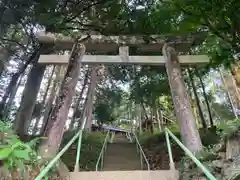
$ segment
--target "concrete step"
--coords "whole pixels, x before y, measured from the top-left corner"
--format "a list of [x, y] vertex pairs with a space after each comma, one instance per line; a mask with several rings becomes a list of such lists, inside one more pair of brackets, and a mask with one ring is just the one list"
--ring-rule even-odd
[[141, 170], [140, 159], [139, 154], [138, 156], [137, 151], [135, 145], [130, 143], [112, 143], [114, 144], [109, 144], [107, 150], [105, 154], [103, 166], [103, 171], [110, 171], [121, 170], [119, 171], [127, 170], [131, 171], [132, 170]]
[[70, 175], [70, 180], [135, 180], [133, 179], [140, 180], [178, 180], [179, 178], [179, 172], [175, 170], [157, 170], [155, 171], [100, 171], [80, 172], [71, 172]]
[[129, 142], [129, 141], [125, 135], [120, 134], [116, 134], [113, 140], [113, 142], [120, 143]]

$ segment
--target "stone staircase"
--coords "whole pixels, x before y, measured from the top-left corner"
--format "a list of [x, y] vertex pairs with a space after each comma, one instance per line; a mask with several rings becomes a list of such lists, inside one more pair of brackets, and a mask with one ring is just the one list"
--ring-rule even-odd
[[103, 169], [103, 171], [79, 172], [70, 172], [70, 180], [135, 180], [133, 179], [142, 180], [179, 180], [179, 175], [178, 171], [174, 170], [157, 170], [155, 171], [141, 170], [141, 167], [139, 155], [137, 152], [135, 144], [131, 143], [122, 135], [116, 134], [113, 143], [108, 144], [107, 150], [105, 154]]
[[126, 138], [122, 136], [117, 134], [114, 139], [113, 142], [108, 145], [104, 160], [103, 172], [104, 171], [124, 171], [141, 170], [141, 167], [139, 155], [138, 156], [135, 144], [129, 142]]

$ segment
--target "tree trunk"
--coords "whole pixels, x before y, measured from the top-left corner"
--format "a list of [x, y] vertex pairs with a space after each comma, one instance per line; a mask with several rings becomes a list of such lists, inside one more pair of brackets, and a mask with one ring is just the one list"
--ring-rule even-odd
[[199, 114], [201, 121], [201, 125], [202, 123], [203, 128], [207, 128], [207, 124], [205, 120], [203, 112], [201, 106], [199, 98], [197, 94], [196, 86], [195, 85], [192, 72], [191, 73], [190, 69], [188, 69], [188, 73], [189, 77], [192, 87], [196, 102], [198, 108]]
[[240, 109], [240, 95], [239, 90], [236, 84], [236, 82], [233, 76], [233, 75], [228, 72], [223, 74], [223, 78], [224, 78], [226, 83], [226, 87], [232, 98], [234, 104], [237, 109]]
[[233, 136], [227, 139], [226, 148], [226, 159], [233, 159], [237, 157], [239, 157], [240, 153], [240, 132], [236, 132]]
[[163, 132], [164, 127], [163, 122], [163, 114], [161, 109], [159, 107], [159, 111], [158, 109], [157, 112], [159, 119], [159, 123], [161, 127], [161, 128]]
[[233, 100], [231, 96], [227, 87], [226, 82], [223, 75], [221, 68], [219, 68], [219, 71], [222, 83], [223, 83], [225, 91], [226, 91], [227, 95], [228, 98], [233, 112], [235, 117], [238, 118], [237, 111], [236, 113], [236, 108], [234, 106]]
[[69, 129], [73, 129], [73, 127], [76, 121], [76, 119], [78, 112], [81, 100], [84, 98], [82, 97], [85, 90], [86, 89], [89, 77], [88, 78], [89, 74], [89, 70], [88, 69], [85, 75], [83, 85], [80, 93], [74, 108], [73, 114], [70, 126], [69, 125]]
[[0, 104], [1, 116], [1, 117], [3, 116], [3, 112], [5, 108], [6, 103], [8, 98], [11, 93], [15, 88], [17, 84], [17, 82], [21, 74], [17, 73], [15, 73], [12, 77], [10, 83], [7, 88]]
[[141, 105], [140, 104], [136, 104], [136, 113], [139, 126], [139, 130], [141, 134], [142, 132], [142, 116]]
[[239, 61], [235, 60], [232, 68], [232, 71], [231, 71], [236, 83], [237, 87], [240, 88], [240, 75], [238, 62]]
[[47, 97], [50, 87], [52, 83], [53, 77], [56, 67], [55, 65], [52, 70], [52, 72], [48, 78], [47, 86], [45, 90], [45, 92], [43, 96], [42, 103], [45, 104], [47, 99]]
[[159, 119], [162, 118], [162, 116], [161, 118], [158, 110], [158, 109], [157, 105], [154, 109], [154, 111], [158, 125], [158, 128], [159, 132], [162, 132], [162, 123], [160, 122], [163, 122]]
[[15, 129], [18, 134], [19, 134], [20, 138], [25, 136], [25, 129], [26, 125], [28, 125], [30, 120], [31, 120], [33, 110], [34, 110], [35, 105], [37, 97], [37, 96], [40, 86], [44, 73], [46, 66], [47, 65], [39, 64], [35, 64], [32, 68], [28, 76], [28, 77], [23, 93], [21, 100], [21, 103], [16, 116], [15, 125]]
[[151, 115], [151, 120], [150, 118], [151, 122], [150, 131], [153, 135], [154, 133], [154, 126], [155, 128], [154, 124], [154, 120], [153, 115], [154, 117], [154, 112], [152, 107], [150, 107]]
[[143, 113], [146, 119], [149, 119], [147, 113], [146, 109], [142, 101], [141, 105]]
[[40, 108], [43, 108], [39, 111], [41, 111], [40, 116], [37, 117], [35, 123], [34, 127], [33, 128], [33, 134], [35, 135], [38, 130], [38, 125], [41, 119], [42, 115], [42, 110], [43, 110], [45, 105], [47, 101], [47, 97], [49, 90], [50, 87], [52, 83], [53, 77], [56, 67], [57, 66], [54, 66], [51, 73], [49, 77], [46, 78], [48, 78], [47, 85], [46, 89], [43, 91], [45, 91], [43, 96], [41, 104], [43, 106]]
[[22, 81], [23, 75], [19, 78], [19, 80], [15, 87], [14, 87], [12, 92], [11, 93], [9, 98], [4, 107], [3, 118], [3, 119], [7, 118], [9, 114], [9, 110], [10, 110], [15, 97], [19, 87], [21, 85]]
[[209, 117], [211, 127], [215, 126], [214, 125], [212, 114], [210, 105], [208, 99], [205, 88], [205, 86], [202, 79], [201, 75], [200, 75], [198, 70], [196, 69], [198, 68], [195, 68], [195, 72], [200, 81], [201, 86], [203, 91], [203, 95], [207, 106]]
[[21, 65], [18, 71], [18, 72], [13, 75], [11, 80], [7, 88], [0, 104], [0, 116], [2, 116], [3, 111], [8, 98], [14, 90], [17, 84], [19, 78], [25, 71], [28, 66], [35, 58], [37, 59], [39, 55], [39, 48], [38, 48], [36, 49], [35, 49], [31, 56], [30, 56], [25, 64]]
[[48, 122], [51, 112], [56, 95], [58, 91], [58, 88], [60, 83], [64, 77], [65, 67], [63, 66], [58, 66], [56, 69], [55, 75], [55, 79], [53, 80], [53, 84], [51, 90], [51, 92], [46, 103], [46, 105], [43, 116], [42, 126], [40, 131], [40, 135], [45, 134], [47, 134], [47, 130], [50, 128], [50, 124]]
[[187, 89], [189, 95], [190, 101], [190, 102], [193, 112], [194, 115], [196, 120], [197, 120], [196, 123], [197, 121], [197, 126], [199, 124], [198, 119], [199, 119], [198, 116], [197, 107], [196, 109], [196, 104], [194, 96], [192, 92], [192, 89], [190, 85], [189, 84], [188, 82], [187, 86], [188, 84]]
[[8, 59], [10, 55], [7, 49], [3, 47], [0, 47], [0, 78], [5, 68], [5, 63], [6, 59]]
[[97, 85], [97, 72], [98, 66], [96, 65], [92, 67], [91, 76], [91, 80], [88, 91], [87, 96], [86, 105], [84, 109], [84, 112], [83, 117], [87, 117], [85, 128], [87, 131], [91, 131], [92, 116], [93, 106], [93, 102], [95, 94], [95, 90]]
[[48, 139], [43, 141], [40, 147], [40, 153], [43, 157], [44, 158], [51, 158], [56, 155], [59, 149], [64, 131], [65, 124], [68, 116], [68, 112], [72, 102], [72, 99], [74, 95], [77, 82], [80, 73], [80, 69], [82, 58], [85, 52], [85, 48], [84, 45], [80, 44], [76, 44], [73, 48], [72, 52], [70, 56], [69, 64], [63, 82], [61, 86], [60, 91], [56, 100], [56, 103], [52, 111], [50, 119], [51, 124], [50, 127], [49, 131], [47, 131], [47, 135]]
[[166, 63], [166, 69], [168, 76], [169, 83], [171, 91], [173, 101], [177, 118], [180, 128], [180, 132], [182, 140], [184, 144], [190, 151], [195, 152], [199, 152], [203, 148], [199, 133], [196, 126], [196, 121], [193, 114], [184, 82], [182, 77], [182, 73], [180, 67], [179, 60], [177, 54], [174, 49], [166, 44], [165, 44], [163, 48], [163, 53]]

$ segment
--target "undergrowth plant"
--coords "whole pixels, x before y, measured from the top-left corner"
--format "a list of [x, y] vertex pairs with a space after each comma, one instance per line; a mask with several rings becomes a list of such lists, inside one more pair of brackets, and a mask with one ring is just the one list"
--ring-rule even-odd
[[218, 133], [222, 138], [230, 138], [234, 136], [234, 135], [240, 131], [240, 119], [236, 118], [238, 119], [230, 120], [229, 120], [223, 123], [218, 125], [217, 127]]
[[[81, 148], [81, 154], [79, 164], [80, 162], [80, 169], [86, 171], [90, 171], [95, 170], [96, 163], [103, 145], [106, 135], [106, 133], [97, 132], [93, 132], [89, 133], [88, 132], [84, 132], [83, 134]], [[71, 148], [68, 149], [66, 153], [64, 153], [61, 159], [67, 165], [70, 170], [73, 170], [74, 168], [76, 157], [77, 148], [77, 144], [78, 142], [76, 141]], [[66, 132], [64, 136], [62, 144], [62, 148], [65, 146], [76, 132], [77, 131], [74, 131], [70, 132]]]
[[0, 159], [3, 163], [3, 166], [8, 169], [19, 168], [21, 172], [24, 172], [26, 166], [32, 164], [36, 164], [37, 162], [37, 154], [35, 150], [36, 143], [38, 142], [39, 138], [34, 139], [31, 141], [26, 143], [21, 141], [14, 131], [11, 123], [7, 122], [0, 121]]

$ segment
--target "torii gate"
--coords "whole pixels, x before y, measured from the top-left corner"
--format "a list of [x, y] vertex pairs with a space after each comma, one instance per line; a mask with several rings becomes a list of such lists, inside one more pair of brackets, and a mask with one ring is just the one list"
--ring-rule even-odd
[[[71, 74], [78, 75], [80, 70], [79, 70], [81, 63], [92, 64], [142, 64], [166, 66], [171, 92], [178, 121], [182, 137], [183, 143], [192, 151], [198, 151], [201, 146], [200, 142], [200, 138], [196, 129], [196, 124], [184, 83], [181, 71], [180, 64], [184, 66], [205, 64], [209, 62], [209, 58], [205, 55], [184, 55], [178, 56], [173, 47], [180, 52], [184, 52], [188, 51], [193, 43], [197, 44], [203, 40], [202, 34], [173, 37], [173, 36], [164, 37], [160, 35], [141, 36], [113, 36], [91, 35], [89, 36], [85, 35], [84, 45], [72, 48], [76, 41], [70, 37], [59, 35], [41, 33], [37, 33], [37, 37], [40, 43], [50, 48], [52, 52], [62, 50], [72, 50], [71, 55], [41, 54], [38, 62], [46, 64], [69, 64], [68, 67], [69, 71], [74, 69], [74, 73], [66, 73], [66, 77]], [[73, 86], [77, 82], [76, 77], [73, 84]], [[189, 137], [195, 137], [195, 139], [187, 138]], [[87, 55], [89, 54], [96, 54], [94, 55]]]
[[[161, 53], [161, 49], [166, 42], [171, 45], [176, 49], [181, 52], [185, 52], [189, 50], [193, 42], [198, 42], [199, 44], [202, 40], [202, 37], [190, 36], [180, 37], [165, 37], [165, 39], [159, 35], [150, 35], [147, 40], [144, 36], [114, 36], [92, 35], [88, 38], [86, 34], [85, 36], [86, 42], [85, 40], [84, 44], [86, 48], [86, 54], [83, 58], [81, 62], [88, 64], [96, 64], [94, 63], [103, 64], [137, 64], [160, 65], [165, 65], [165, 60], [163, 56], [159, 56]], [[45, 44], [52, 46], [54, 51], [65, 50], [72, 50], [73, 45], [75, 42], [73, 38], [60, 35], [49, 34], [42, 33], [38, 33], [37, 37], [40, 43]], [[180, 64], [184, 65], [199, 64], [205, 64], [209, 62], [208, 56], [204, 55], [185, 55], [181, 56], [180, 54], [179, 59]], [[39, 59], [39, 63], [52, 64], [67, 64], [69, 60], [69, 55], [56, 55], [58, 54], [46, 55], [42, 54]], [[95, 55], [86, 55], [88, 54], [97, 54]], [[135, 54], [130, 56], [129, 54]]]

